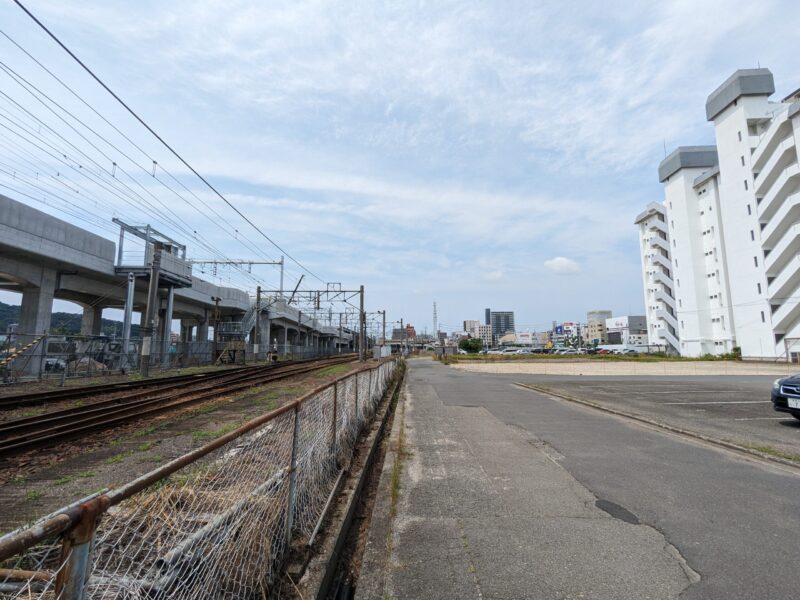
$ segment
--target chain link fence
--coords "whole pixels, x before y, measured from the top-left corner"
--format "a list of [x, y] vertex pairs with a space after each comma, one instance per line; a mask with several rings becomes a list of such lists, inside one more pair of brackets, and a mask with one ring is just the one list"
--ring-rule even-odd
[[117, 489], [96, 494], [0, 538], [0, 599], [202, 599], [274, 598], [279, 571], [292, 546], [308, 542], [324, 516], [324, 508], [341, 470], [348, 467], [360, 432], [368, 424], [397, 367], [397, 360], [388, 360], [340, 378], [240, 428]]
[[[8, 336], [0, 346], [0, 382], [6, 383], [35, 379], [64, 381], [71, 378], [94, 377], [135, 372], [139, 371], [142, 342], [141, 338], [131, 338], [126, 350], [122, 339], [104, 335], [93, 336], [81, 335], [33, 335], [16, 333]], [[171, 339], [167, 341], [155, 339], [151, 342], [150, 371], [168, 370], [222, 363], [246, 363], [256, 360], [250, 344], [241, 344], [235, 348], [223, 342], [203, 341], [182, 342]], [[320, 348], [311, 346], [274, 344], [268, 350], [259, 352], [258, 360], [293, 360], [327, 356], [340, 351], [334, 348]]]

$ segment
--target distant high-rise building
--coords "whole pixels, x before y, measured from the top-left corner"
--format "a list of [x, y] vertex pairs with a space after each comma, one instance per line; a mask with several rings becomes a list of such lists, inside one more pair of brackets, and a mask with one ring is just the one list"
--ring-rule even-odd
[[490, 324], [492, 328], [492, 332], [495, 339], [497, 339], [507, 333], [511, 333], [515, 332], [514, 315], [514, 311], [490, 311]]
[[485, 320], [484, 324], [487, 325], [491, 325], [491, 309], [486, 307], [485, 312]]

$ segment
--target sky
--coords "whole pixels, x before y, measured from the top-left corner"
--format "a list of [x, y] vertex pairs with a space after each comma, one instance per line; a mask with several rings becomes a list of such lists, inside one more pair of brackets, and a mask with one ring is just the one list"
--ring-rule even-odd
[[[656, 166], [675, 146], [713, 143], [713, 130], [705, 120], [704, 103], [709, 93], [738, 68], [769, 67], [775, 76], [777, 100], [800, 86], [800, 66], [792, 44], [800, 27], [800, 12], [793, 1], [666, 0], [662, 2], [348, 2], [295, 0], [288, 2], [191, 1], [151, 2], [29, 0], [25, 4], [122, 98], [270, 238], [318, 278], [350, 288], [365, 284], [368, 310], [387, 309], [387, 317], [431, 331], [433, 301], [443, 330], [456, 331], [464, 319], [482, 319], [484, 308], [515, 311], [517, 330], [542, 330], [556, 321], [583, 321], [589, 309], [610, 309], [617, 315], [644, 313], [636, 216], [650, 202], [663, 199]], [[176, 220], [165, 220], [157, 208], [123, 206], [97, 192], [93, 201], [76, 192], [68, 215], [62, 202], [17, 198], [115, 240], [112, 215], [155, 223], [188, 246], [188, 255], [202, 259], [213, 247], [231, 258], [277, 257], [282, 253], [240, 219], [162, 148], [9, 1], [0, 5], [0, 29], [49, 68], [142, 149], [176, 177], [193, 194], [187, 203], [154, 182], [143, 184], [172, 211]], [[86, 108], [36, 70], [7, 38], [0, 38], [1, 59], [79, 111]], [[232, 273], [227, 282], [254, 290], [256, 279], [276, 287], [277, 274], [273, 267], [254, 267], [252, 278]], [[287, 277], [292, 286], [303, 269], [289, 261]], [[322, 285], [307, 272], [303, 288]], [[19, 296], [0, 292], [0, 300], [19, 302]], [[75, 145], [88, 149], [88, 141], [72, 135]], [[0, 91], [15, 85], [6, 77]]]

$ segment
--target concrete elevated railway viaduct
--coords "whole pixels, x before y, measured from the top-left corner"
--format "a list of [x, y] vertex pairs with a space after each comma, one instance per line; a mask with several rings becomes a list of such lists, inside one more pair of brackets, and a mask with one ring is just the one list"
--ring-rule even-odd
[[[119, 246], [104, 238], [4, 196], [0, 194], [0, 288], [22, 293], [21, 314], [17, 331], [24, 335], [41, 335], [51, 327], [52, 303], [54, 299], [68, 300], [83, 306], [81, 334], [94, 335], [101, 333], [101, 315], [104, 308], [125, 309], [128, 292], [129, 273], [133, 273], [132, 312], [139, 312], [143, 321], [147, 299], [153, 242], [162, 241], [170, 249], [162, 254], [154, 338], [168, 344], [173, 319], [180, 319], [182, 342], [209, 342], [209, 327], [219, 315], [220, 331], [237, 329], [235, 325], [249, 315], [250, 331], [245, 332], [251, 346], [254, 342], [254, 301], [243, 290], [215, 285], [192, 275], [190, 264], [185, 261], [185, 249], [152, 230], [146, 229], [152, 238], [142, 242], [138, 258], [131, 260], [122, 252], [125, 227], [121, 231]], [[321, 349], [352, 348], [356, 336], [353, 331], [323, 324], [277, 297], [262, 298], [259, 349], [262, 353], [272, 346], [299, 346]]]

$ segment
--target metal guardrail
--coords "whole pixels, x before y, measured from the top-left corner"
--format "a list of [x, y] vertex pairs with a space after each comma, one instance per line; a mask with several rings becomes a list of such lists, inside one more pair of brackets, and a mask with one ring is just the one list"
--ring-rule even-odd
[[0, 598], [119, 599], [138, 598], [177, 599], [271, 597], [279, 569], [293, 541], [306, 543], [313, 535], [341, 468], [349, 463], [360, 431], [370, 420], [396, 368], [397, 360], [388, 360], [336, 379], [121, 487], [78, 501], [24, 528], [0, 537]]

